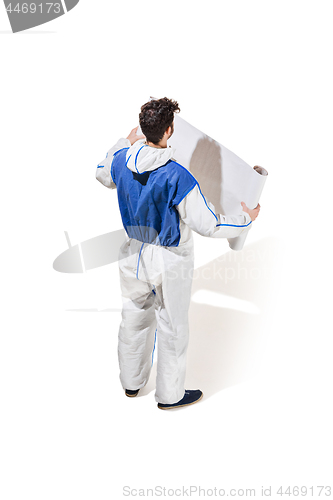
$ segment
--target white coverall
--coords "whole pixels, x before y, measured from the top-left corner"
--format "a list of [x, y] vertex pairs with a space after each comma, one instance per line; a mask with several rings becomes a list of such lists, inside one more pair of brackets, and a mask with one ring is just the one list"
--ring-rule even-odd
[[[156, 336], [158, 353], [155, 400], [160, 403], [172, 404], [182, 399], [185, 392], [186, 353], [188, 344], [188, 311], [190, 302], [193, 267], [193, 245], [192, 230], [206, 237], [233, 238], [251, 227], [251, 217], [240, 208], [240, 215], [223, 216], [215, 213], [214, 206], [205, 199], [195, 178], [185, 169], [173, 160], [175, 151], [171, 148], [158, 148], [147, 146], [143, 140], [138, 140], [131, 146], [129, 139], [121, 139], [108, 152], [107, 157], [97, 166], [96, 179], [109, 188], [117, 188], [119, 205], [127, 235], [126, 240], [120, 249], [119, 260], [120, 282], [123, 302], [122, 319], [119, 330], [118, 351], [121, 383], [124, 389], [136, 390], [145, 386], [149, 379]], [[169, 200], [163, 197], [168, 195], [164, 188], [166, 184], [174, 191]], [[165, 228], [160, 230], [164, 217], [172, 217]], [[128, 222], [128, 213], [132, 210], [132, 222]], [[117, 169], [112, 165], [118, 161]], [[152, 182], [147, 193], [148, 182]], [[152, 232], [150, 226], [156, 224]], [[170, 202], [171, 197], [177, 204]]]

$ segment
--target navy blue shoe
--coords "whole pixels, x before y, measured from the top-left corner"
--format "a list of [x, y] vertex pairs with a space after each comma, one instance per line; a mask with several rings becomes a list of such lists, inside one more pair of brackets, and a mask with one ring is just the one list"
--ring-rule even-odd
[[133, 397], [137, 396], [137, 395], [139, 392], [139, 390], [130, 390], [126, 389], [125, 391], [125, 395], [129, 397]]
[[171, 409], [178, 408], [194, 404], [195, 403], [202, 399], [203, 395], [202, 391], [198, 390], [186, 390], [184, 396], [181, 400], [176, 403], [170, 404], [166, 404], [158, 403], [158, 408], [168, 410], [166, 409]]

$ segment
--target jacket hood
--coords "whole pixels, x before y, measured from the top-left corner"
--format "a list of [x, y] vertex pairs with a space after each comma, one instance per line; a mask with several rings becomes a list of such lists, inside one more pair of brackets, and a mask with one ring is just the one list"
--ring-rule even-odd
[[130, 170], [137, 173], [141, 173], [154, 170], [159, 167], [163, 165], [169, 161], [172, 157], [174, 153], [175, 149], [171, 147], [163, 148], [157, 148], [146, 145], [144, 139], [142, 139], [137, 141], [131, 146], [127, 152], [126, 156], [127, 166]]

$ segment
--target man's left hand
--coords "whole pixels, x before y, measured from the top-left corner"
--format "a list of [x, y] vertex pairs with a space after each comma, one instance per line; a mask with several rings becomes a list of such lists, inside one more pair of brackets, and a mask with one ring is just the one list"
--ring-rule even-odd
[[132, 129], [130, 133], [127, 138], [130, 142], [132, 146], [136, 141], [141, 139], [145, 139], [145, 136], [143, 135], [138, 135], [136, 134], [138, 127], [138, 125], [136, 128]]

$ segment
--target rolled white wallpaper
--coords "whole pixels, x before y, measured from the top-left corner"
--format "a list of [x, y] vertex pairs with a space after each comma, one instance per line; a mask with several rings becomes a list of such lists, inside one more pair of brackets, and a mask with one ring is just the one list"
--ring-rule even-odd
[[[174, 125], [174, 132], [167, 144], [175, 149], [174, 159], [191, 172], [199, 182], [202, 192], [214, 205], [217, 213], [225, 215], [240, 214], [242, 209], [240, 202], [244, 201], [249, 208], [255, 208], [259, 201], [268, 173], [264, 168], [257, 166], [253, 168], [235, 154], [222, 145], [175, 114]], [[228, 239], [229, 247], [234, 250], [242, 250], [247, 236], [248, 230], [239, 237]]]

